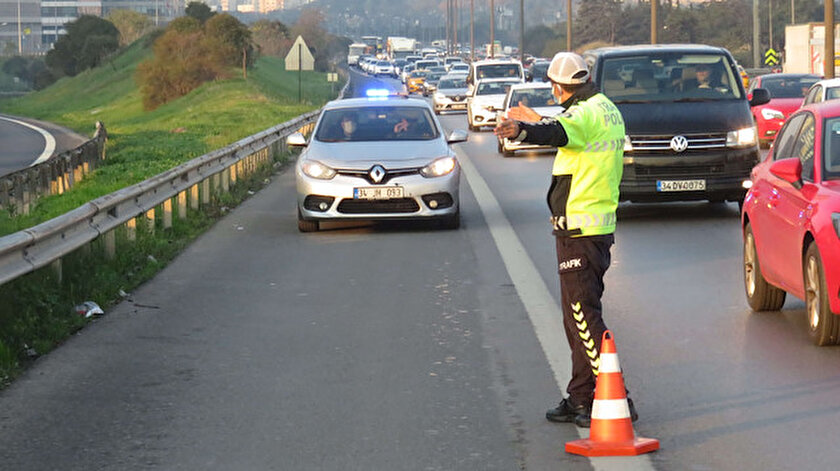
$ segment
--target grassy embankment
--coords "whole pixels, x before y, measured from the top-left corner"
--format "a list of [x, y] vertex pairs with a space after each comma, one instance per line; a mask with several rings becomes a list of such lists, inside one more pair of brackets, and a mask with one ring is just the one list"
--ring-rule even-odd
[[[72, 78], [65, 78], [45, 90], [17, 99], [0, 101], [0, 111], [57, 123], [87, 135], [91, 134], [96, 120], [105, 123], [109, 136], [106, 159], [90, 177], [62, 195], [48, 196], [37, 201], [29, 215], [15, 215], [0, 210], [0, 235], [26, 228], [61, 214], [90, 200], [151, 177], [184, 162], [290, 119], [318, 107], [331, 97], [333, 86], [327, 83], [325, 74], [310, 72], [304, 74], [303, 91], [305, 104], [298, 103], [297, 72], [285, 72], [281, 59], [265, 57], [259, 59], [246, 80], [239, 76], [206, 84], [184, 97], [150, 112], [143, 111], [139, 89], [133, 80], [136, 66], [151, 53], [140, 41], [115, 58], [112, 63]], [[191, 240], [208, 227], [228, 207], [234, 206], [252, 190], [259, 188], [272, 169], [264, 169], [249, 181], [240, 181], [228, 195], [217, 195], [212, 206], [191, 214], [186, 221], [177, 221], [173, 228], [149, 233], [139, 224], [137, 242], [128, 243], [118, 237], [118, 253], [115, 260], [106, 260], [99, 242], [63, 259], [62, 282], [56, 279], [56, 272], [47, 268], [0, 286], [0, 387], [18, 374], [30, 359], [50, 350], [87, 321], [72, 313], [72, 306], [86, 300], [93, 300], [106, 308], [117, 300], [119, 290], [129, 291], [154, 275]]]

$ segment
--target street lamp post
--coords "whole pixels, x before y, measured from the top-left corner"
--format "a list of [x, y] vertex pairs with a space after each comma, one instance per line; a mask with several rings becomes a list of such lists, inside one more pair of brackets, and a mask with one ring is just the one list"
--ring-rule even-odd
[[17, 15], [18, 43], [18, 54], [22, 56], [22, 39], [21, 16], [21, 5], [20, 0], [17, 0]]
[[490, 0], [490, 59], [494, 58], [495, 50], [495, 42], [494, 38], [495, 32], [494, 30], [495, 26], [495, 4], [494, 0]]

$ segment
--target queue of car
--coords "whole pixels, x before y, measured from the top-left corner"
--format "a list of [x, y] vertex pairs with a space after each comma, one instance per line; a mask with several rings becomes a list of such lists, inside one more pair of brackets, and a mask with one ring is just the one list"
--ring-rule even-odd
[[[737, 201], [741, 209], [744, 284], [747, 302], [754, 311], [781, 310], [788, 293], [805, 301], [809, 334], [815, 345], [840, 345], [840, 79], [821, 80], [817, 75], [772, 73], [748, 79], [727, 50], [704, 45], [608, 47], [584, 53], [595, 83], [620, 109], [627, 132], [624, 147], [624, 174], [620, 189], [623, 201]], [[290, 137], [290, 145], [308, 146], [297, 163], [299, 226], [301, 231], [317, 230], [321, 222], [331, 219], [437, 218], [448, 227], [457, 227], [459, 164], [447, 144], [466, 140], [466, 132], [455, 132], [445, 139], [434, 114], [464, 110], [471, 132], [492, 126], [513, 107], [523, 103], [548, 119], [564, 111], [544, 82], [548, 61], [532, 59], [526, 65], [510, 59], [481, 60], [470, 63], [430, 56], [409, 59], [399, 68], [409, 92], [431, 96], [431, 101], [393, 97], [374, 105], [364, 101], [346, 101], [326, 106], [310, 142], [301, 136]], [[367, 119], [367, 125], [382, 120], [386, 125], [364, 148], [349, 139], [341, 154], [334, 151], [342, 143], [325, 136], [342, 107], [364, 109], [373, 106], [375, 111]], [[429, 133], [401, 139], [390, 126], [399, 116], [385, 106], [423, 110]], [[518, 152], [550, 150], [502, 138], [496, 150], [507, 158]], [[758, 145], [771, 147], [762, 159]], [[429, 151], [421, 155], [407, 150], [422, 148]]]

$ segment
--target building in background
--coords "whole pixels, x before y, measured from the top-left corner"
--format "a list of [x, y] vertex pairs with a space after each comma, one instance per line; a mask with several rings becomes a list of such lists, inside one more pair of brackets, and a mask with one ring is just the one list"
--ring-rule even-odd
[[[157, 25], [164, 25], [183, 14], [185, 5], [184, 0], [19, 0], [0, 0], [0, 54], [4, 55], [25, 54], [45, 54], [53, 45], [61, 35], [66, 34], [66, 24], [86, 14], [105, 18], [114, 10], [132, 10], [145, 14]], [[20, 4], [20, 19], [18, 19], [18, 4]], [[18, 22], [22, 26], [18, 35]]]
[[41, 38], [42, 28], [40, 9], [40, 0], [0, 0], [0, 54], [7, 55], [38, 53], [44, 51]]

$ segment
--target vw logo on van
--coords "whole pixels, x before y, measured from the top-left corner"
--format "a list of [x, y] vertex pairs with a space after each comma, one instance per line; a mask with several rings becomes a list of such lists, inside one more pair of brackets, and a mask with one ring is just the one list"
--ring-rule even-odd
[[680, 153], [686, 150], [688, 146], [688, 142], [686, 138], [681, 135], [677, 135], [671, 139], [670, 144], [671, 149], [678, 153]]

